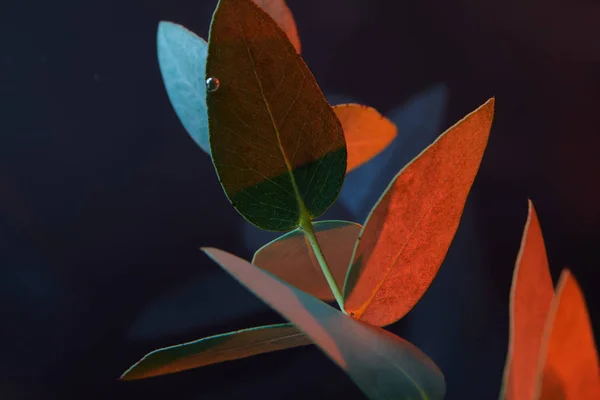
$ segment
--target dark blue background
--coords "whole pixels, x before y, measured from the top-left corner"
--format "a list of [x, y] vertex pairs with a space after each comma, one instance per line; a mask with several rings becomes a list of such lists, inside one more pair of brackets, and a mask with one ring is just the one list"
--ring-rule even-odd
[[[224, 274], [196, 249], [201, 245], [216, 246], [249, 258], [254, 247], [245, 240], [245, 224], [225, 199], [209, 159], [185, 133], [167, 99], [156, 61], [155, 38], [158, 20], [176, 21], [205, 37], [215, 1], [4, 1], [0, 8], [0, 394], [3, 399], [230, 399], [243, 397], [268, 399], [363, 398], [346, 376], [314, 348], [295, 349], [140, 382], [117, 382], [118, 375], [149, 350], [207, 335], [280, 320], [278, 316]], [[565, 265], [571, 267], [585, 292], [595, 328], [600, 324], [599, 264], [600, 205], [598, 146], [600, 142], [600, 8], [597, 1], [480, 1], [288, 0], [297, 20], [306, 60], [325, 92], [374, 106], [390, 116], [400, 109], [399, 137], [378, 173], [389, 177], [439, 133], [495, 94], [498, 108], [490, 143], [455, 241], [437, 279], [425, 297], [405, 319], [390, 328], [424, 349], [446, 373], [449, 399], [496, 399], [499, 391], [507, 343], [509, 287], [529, 197], [533, 199], [542, 223], [554, 278]], [[330, 211], [330, 216], [354, 217], [342, 203]], [[360, 174], [352, 180], [360, 191]]]

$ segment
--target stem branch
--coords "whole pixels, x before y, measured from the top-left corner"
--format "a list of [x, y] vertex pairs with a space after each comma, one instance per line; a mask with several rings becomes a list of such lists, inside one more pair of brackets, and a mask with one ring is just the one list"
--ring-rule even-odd
[[311, 220], [307, 218], [303, 218], [300, 224], [300, 226], [309, 242], [329, 286], [339, 306], [341, 311], [345, 313], [343, 305], [343, 298], [341, 293], [330, 270], [324, 255], [317, 240], [312, 224]]

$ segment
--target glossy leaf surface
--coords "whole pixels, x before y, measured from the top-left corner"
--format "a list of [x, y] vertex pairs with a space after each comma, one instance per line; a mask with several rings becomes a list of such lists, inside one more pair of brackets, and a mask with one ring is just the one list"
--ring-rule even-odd
[[[332, 301], [334, 297], [322, 272], [319, 264], [303, 232], [297, 229], [282, 236], [264, 246], [255, 253], [252, 263], [301, 290], [323, 300]], [[313, 228], [330, 270], [340, 290], [343, 288], [343, 283], [356, 241], [362, 225], [351, 222], [343, 221], [318, 221], [313, 224]]]
[[169, 22], [161, 21], [159, 25], [157, 35], [157, 51], [160, 70], [169, 99], [177, 115], [187, 132], [204, 151], [210, 154], [208, 135], [208, 118], [206, 104], [205, 70], [208, 47], [207, 43], [202, 39], [182, 26]]
[[508, 353], [504, 376], [504, 400], [529, 400], [533, 398], [537, 373], [537, 368], [543, 333], [551, 303], [554, 296], [554, 289], [550, 273], [542, 232], [533, 204], [529, 200], [528, 207], [528, 215], [514, 271], [510, 297], [510, 333]]
[[445, 390], [443, 375], [431, 360], [418, 349], [408, 342], [380, 328], [374, 327], [353, 319], [315, 298], [295, 288], [265, 271], [233, 255], [217, 249], [205, 248], [205, 252], [233, 277], [309, 336], [320, 349], [345, 372], [370, 399], [377, 400], [404, 399], [435, 400], [443, 398]]
[[358, 104], [341, 104], [333, 107], [336, 114], [343, 128], [346, 142], [348, 156], [347, 161], [347, 172], [359, 167], [377, 155], [382, 151], [393, 141], [396, 136], [397, 130], [395, 125], [389, 120], [383, 116], [374, 108]]
[[256, 4], [266, 12], [276, 21], [278, 25], [285, 33], [299, 55], [301, 52], [301, 44], [296, 25], [293, 15], [291, 11], [284, 0], [253, 0]]
[[291, 324], [277, 324], [241, 330], [213, 336], [194, 341], [160, 349], [150, 352], [128, 370], [121, 376], [121, 380], [134, 380], [174, 373], [213, 364], [252, 356], [260, 354], [311, 344], [311, 340]]
[[220, 83], [219, 89], [207, 94], [210, 144], [214, 164], [225, 192], [233, 205], [248, 221], [263, 229], [283, 231], [297, 227], [301, 219], [317, 218], [336, 200], [344, 178], [346, 167], [346, 148], [342, 127], [306, 65], [282, 31], [270, 17], [250, 0], [221, 0], [213, 17], [210, 33], [206, 76], [218, 79]]
[[376, 326], [384, 326], [395, 322], [409, 312], [428, 289], [444, 259], [458, 226], [469, 191], [476, 175], [486, 147], [493, 117], [494, 99], [490, 100], [449, 129], [402, 170], [391, 183], [371, 212], [363, 228], [344, 287], [345, 309], [355, 317]]
[[542, 355], [542, 364], [535, 399], [546, 400], [591, 400], [600, 399], [600, 367], [591, 323], [582, 291], [570, 271], [565, 268], [561, 275], [554, 299], [549, 313], [541, 349]]

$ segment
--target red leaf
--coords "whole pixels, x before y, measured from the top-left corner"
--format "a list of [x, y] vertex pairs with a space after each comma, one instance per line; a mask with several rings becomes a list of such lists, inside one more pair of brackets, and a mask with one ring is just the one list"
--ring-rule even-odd
[[491, 99], [448, 130], [411, 162], [396, 176], [371, 212], [362, 230], [346, 280], [344, 289], [345, 309], [357, 318], [376, 326], [385, 326], [398, 320], [411, 310], [424, 294], [436, 275], [445, 257], [459, 224], [467, 197], [477, 172], [486, 147], [494, 113], [494, 99]]
[[510, 328], [509, 347], [504, 376], [504, 390], [505, 400], [527, 400], [532, 399], [536, 380], [536, 372], [544, 328], [554, 293], [553, 285], [549, 269], [543, 237], [537, 216], [533, 204], [529, 200], [528, 207], [528, 215], [514, 271], [510, 297]]

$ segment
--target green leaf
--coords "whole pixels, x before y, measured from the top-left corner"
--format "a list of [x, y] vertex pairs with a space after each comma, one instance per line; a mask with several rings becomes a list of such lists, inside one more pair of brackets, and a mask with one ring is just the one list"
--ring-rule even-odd
[[307, 66], [273, 19], [250, 0], [220, 0], [214, 15], [210, 31], [206, 78], [218, 79], [220, 83], [218, 89], [207, 94], [210, 146], [216, 171], [227, 196], [239, 213], [250, 222], [264, 230], [285, 231], [295, 228], [303, 221], [316, 218], [324, 213], [337, 198], [345, 176], [347, 152], [342, 127]]
[[208, 117], [206, 105], [206, 88], [204, 79], [208, 44], [202, 39], [182, 26], [170, 22], [160, 21], [157, 36], [157, 51], [160, 70], [169, 99], [177, 115], [187, 132], [204, 151], [210, 154], [210, 150], [208, 134]]
[[312, 344], [311, 340], [291, 324], [277, 324], [246, 329], [213, 336], [194, 341], [160, 349], [150, 352], [134, 365], [121, 375], [121, 380], [134, 380], [169, 374], [222, 362], [249, 357], [260, 354], [301, 346]]
[[370, 399], [377, 400], [435, 400], [443, 398], [445, 391], [445, 382], [442, 374], [434, 363], [423, 353], [412, 344], [380, 328], [371, 326], [351, 318], [310, 295], [299, 290], [240, 258], [218, 249], [206, 248], [202, 250], [238, 281], [304, 332], [323, 352], [343, 370]]
[[[310, 245], [301, 229], [296, 229], [266, 244], [255, 253], [252, 263], [267, 271], [295, 287], [320, 299], [328, 301], [333, 301], [334, 297]], [[356, 240], [362, 226], [353, 222], [341, 221], [318, 221], [312, 225], [330, 270], [340, 290], [342, 290], [345, 276], [349, 265]]]
[[352, 215], [354, 220], [364, 222], [373, 206], [397, 173], [435, 139], [443, 129], [443, 124], [448, 96], [448, 90], [445, 85], [441, 84], [431, 87], [410, 99], [405, 103], [386, 113], [386, 117], [397, 126], [397, 130], [402, 134], [397, 136], [392, 143], [375, 158], [359, 168], [347, 174], [338, 201], [342, 203]]

